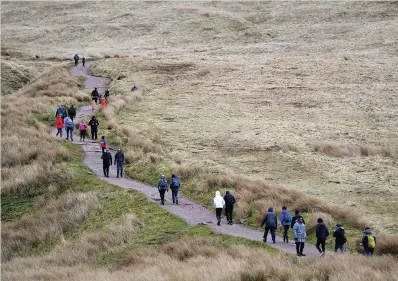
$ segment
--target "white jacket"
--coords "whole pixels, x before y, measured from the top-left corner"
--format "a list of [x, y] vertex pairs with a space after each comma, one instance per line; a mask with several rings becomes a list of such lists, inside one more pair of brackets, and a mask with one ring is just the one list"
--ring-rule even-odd
[[225, 204], [225, 202], [223, 198], [223, 196], [222, 198], [219, 191], [216, 191], [216, 194], [214, 198], [214, 207], [217, 208], [223, 208]]

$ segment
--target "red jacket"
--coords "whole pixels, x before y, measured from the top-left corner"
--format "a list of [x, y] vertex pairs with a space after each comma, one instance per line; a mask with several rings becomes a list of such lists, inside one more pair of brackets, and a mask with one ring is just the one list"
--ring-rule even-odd
[[59, 129], [60, 128], [64, 128], [64, 122], [62, 117], [57, 117], [56, 123], [56, 127]]

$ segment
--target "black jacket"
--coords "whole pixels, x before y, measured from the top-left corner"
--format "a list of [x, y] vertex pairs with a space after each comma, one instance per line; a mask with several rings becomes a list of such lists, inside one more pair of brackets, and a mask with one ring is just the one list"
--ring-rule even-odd
[[226, 205], [231, 205], [235, 203], [236, 201], [233, 195], [229, 193], [224, 196], [224, 200]]
[[112, 156], [110, 152], [104, 152], [101, 157], [102, 160], [103, 158], [103, 166], [108, 166], [112, 165]]
[[121, 151], [118, 151], [115, 155], [114, 162], [115, 166], [117, 164], [115, 163], [124, 164], [124, 153]]
[[99, 123], [97, 119], [91, 119], [88, 124], [89, 125], [90, 125], [92, 129], [96, 129], [99, 125]]
[[69, 108], [68, 113], [69, 117], [74, 118], [76, 116], [76, 112], [74, 106], [73, 108]]
[[265, 216], [260, 226], [262, 227], [264, 225], [268, 228], [277, 228], [277, 217], [275, 213], [269, 211]]
[[344, 228], [342, 227], [338, 227], [338, 228], [334, 230], [333, 237], [335, 237], [335, 243], [341, 245], [346, 243], [345, 232]]
[[323, 223], [318, 223], [316, 227], [316, 236], [317, 238], [322, 240], [326, 240], [326, 239], [329, 234], [329, 232], [327, 226]]
[[[302, 217], [300, 213], [296, 214], [295, 214], [292, 219], [291, 223], [291, 227], [293, 230], [293, 227], [296, 222], [297, 219], [298, 221], [299, 217]], [[303, 222], [305, 225], [305, 222], [303, 218]]]
[[94, 89], [91, 94], [93, 98], [94, 97], [99, 97], [99, 92], [98, 91]]

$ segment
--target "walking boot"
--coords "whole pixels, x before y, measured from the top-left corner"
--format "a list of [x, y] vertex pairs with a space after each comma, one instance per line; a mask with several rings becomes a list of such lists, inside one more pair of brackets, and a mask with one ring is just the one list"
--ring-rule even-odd
[[176, 204], [178, 204], [178, 200], [176, 200]]

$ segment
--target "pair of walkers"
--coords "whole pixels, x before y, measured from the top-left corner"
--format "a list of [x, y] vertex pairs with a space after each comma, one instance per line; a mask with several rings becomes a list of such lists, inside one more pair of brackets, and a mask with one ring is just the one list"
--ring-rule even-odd
[[62, 115], [58, 115], [56, 120], [56, 124], [57, 132], [56, 136], [60, 136], [62, 139], [63, 131], [64, 127], [67, 135], [66, 139], [68, 140], [70, 136], [72, 142], [73, 140], [73, 132], [75, 125], [72, 119], [69, 117], [68, 116], [64, 118], [63, 117]]
[[228, 191], [226, 191], [226, 193], [224, 197], [222, 197], [220, 192], [218, 191], [217, 190], [215, 196], [213, 200], [214, 208], [216, 209], [216, 213], [217, 225], [220, 226], [221, 224], [221, 216], [223, 207], [225, 206], [225, 212], [228, 224], [231, 225], [233, 224], [232, 215], [233, 217], [233, 208], [236, 201], [233, 195]]
[[93, 116], [89, 122], [88, 124], [84, 119], [79, 123], [80, 141], [85, 141], [85, 139], [87, 135], [87, 130], [88, 126], [90, 126], [91, 134], [91, 139], [93, 140], [97, 140], [99, 123], [95, 116]]
[[75, 118], [76, 114], [76, 110], [74, 106], [75, 105], [71, 105], [71, 106], [68, 110], [65, 105], [59, 105], [56, 111], [55, 116], [57, 117], [61, 115], [61, 116], [64, 120], [66, 117], [70, 117], [73, 120]]
[[109, 177], [109, 173], [110, 167], [112, 163], [117, 166], [117, 178], [122, 177], [123, 177], [123, 171], [125, 159], [123, 151], [119, 148], [116, 153], [114, 159], [114, 161], [112, 161], [112, 155], [109, 150], [110, 149], [104, 149], [104, 151], [102, 154], [101, 158], [103, 161], [103, 169], [104, 177]]
[[[172, 198], [173, 204], [179, 204], [179, 191], [181, 184], [179, 178], [174, 174], [172, 174], [170, 181], [170, 188], [172, 192]], [[164, 175], [161, 175], [161, 177], [159, 181], [157, 186], [160, 196], [161, 204], [164, 205], [165, 198], [164, 200], [164, 197], [167, 190], [168, 193], [169, 187], [168, 183]]]
[[[74, 59], [75, 67], [77, 67], [78, 63], [80, 58], [79, 58], [78, 54], [75, 54]], [[82, 64], [84, 68], [85, 65], [86, 59], [83, 55], [82, 60]]]

